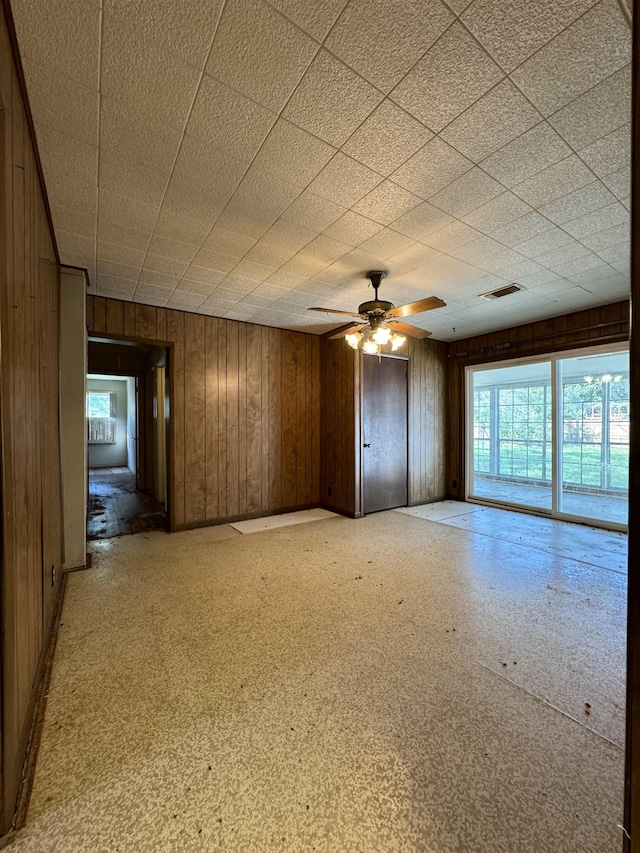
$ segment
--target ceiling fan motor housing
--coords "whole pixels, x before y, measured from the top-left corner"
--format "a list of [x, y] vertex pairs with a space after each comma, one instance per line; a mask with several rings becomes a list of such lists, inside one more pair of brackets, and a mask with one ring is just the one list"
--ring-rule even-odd
[[378, 299], [378, 292], [382, 279], [386, 275], [386, 271], [370, 271], [367, 275], [375, 292], [375, 299], [363, 303], [359, 306], [358, 310], [360, 314], [372, 316], [372, 319], [376, 317], [381, 317], [394, 308], [394, 304], [390, 302]]

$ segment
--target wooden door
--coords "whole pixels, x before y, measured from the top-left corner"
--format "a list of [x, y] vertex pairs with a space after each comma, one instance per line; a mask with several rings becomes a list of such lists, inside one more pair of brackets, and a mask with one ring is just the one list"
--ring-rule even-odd
[[363, 355], [362, 383], [363, 391], [362, 424], [362, 460], [363, 510], [365, 514], [407, 505], [407, 484], [408, 472], [407, 449], [407, 361], [403, 359]]

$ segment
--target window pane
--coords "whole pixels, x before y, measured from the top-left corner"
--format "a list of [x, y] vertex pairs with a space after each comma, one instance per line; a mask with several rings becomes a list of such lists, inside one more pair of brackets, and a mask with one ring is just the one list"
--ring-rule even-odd
[[102, 418], [111, 416], [111, 396], [109, 392], [89, 392], [87, 395], [87, 416], [91, 418]]

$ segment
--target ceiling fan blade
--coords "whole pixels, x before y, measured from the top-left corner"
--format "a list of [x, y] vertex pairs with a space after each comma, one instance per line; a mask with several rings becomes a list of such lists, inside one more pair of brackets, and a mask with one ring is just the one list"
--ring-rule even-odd
[[329, 336], [328, 340], [332, 340], [344, 338], [346, 335], [364, 328], [366, 324], [358, 323], [360, 324], [351, 325], [343, 328], [339, 330], [334, 334]]
[[391, 316], [398, 317], [403, 317], [438, 308], [443, 307], [447, 304], [437, 297], [430, 297], [418, 301], [393, 308], [387, 313]]
[[352, 317], [360, 317], [361, 315], [356, 312], [351, 312], [333, 309], [324, 308], [316, 307], [311, 307], [306, 310], [311, 310], [319, 312], [332, 313]]
[[425, 338], [431, 335], [431, 332], [418, 328], [409, 324], [394, 320], [389, 320], [387, 325], [395, 332], [417, 338]]

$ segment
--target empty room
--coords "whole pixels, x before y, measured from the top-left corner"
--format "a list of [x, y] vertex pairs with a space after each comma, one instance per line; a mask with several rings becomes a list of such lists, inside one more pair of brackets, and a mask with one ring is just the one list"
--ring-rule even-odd
[[419, 851], [441, 853], [640, 853], [640, 593], [637, 588], [639, 479], [637, 297], [634, 134], [637, 26], [629, 0], [317, 0], [2, 0], [0, 59], [0, 488], [1, 529], [0, 846], [17, 851]]

